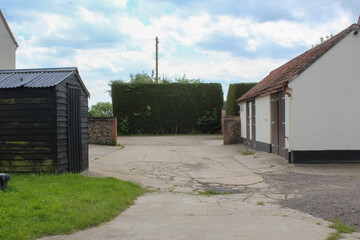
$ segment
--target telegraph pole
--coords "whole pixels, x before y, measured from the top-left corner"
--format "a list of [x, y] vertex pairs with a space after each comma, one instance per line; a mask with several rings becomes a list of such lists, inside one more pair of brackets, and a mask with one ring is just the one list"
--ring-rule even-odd
[[158, 83], [158, 45], [159, 41], [157, 36], [155, 39], [156, 43], [156, 83]]

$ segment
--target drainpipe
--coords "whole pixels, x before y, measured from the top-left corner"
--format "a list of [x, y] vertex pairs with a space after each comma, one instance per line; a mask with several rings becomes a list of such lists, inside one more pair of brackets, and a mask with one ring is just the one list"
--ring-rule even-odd
[[282, 89], [283, 93], [285, 94], [289, 97], [291, 97], [291, 94], [288, 92], [286, 90], [287, 85], [284, 85]]

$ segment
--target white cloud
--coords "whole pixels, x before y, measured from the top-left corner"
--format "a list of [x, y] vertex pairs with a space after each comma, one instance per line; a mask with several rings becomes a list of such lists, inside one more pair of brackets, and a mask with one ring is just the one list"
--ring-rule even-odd
[[[308, 47], [319, 41], [319, 37], [337, 33], [354, 22], [353, 16], [355, 11], [345, 10], [338, 5], [328, 6], [338, 8], [337, 15], [332, 17], [320, 15], [316, 21], [305, 11], [294, 15], [295, 21], [289, 18], [260, 22], [249, 15], [241, 14], [226, 14], [224, 9], [217, 15], [207, 9], [185, 13], [189, 9], [166, 2], [160, 4], [143, 0], [134, 3], [126, 0], [111, 0], [103, 3], [94, 5], [86, 1], [86, 5], [80, 2], [71, 6], [66, 5], [73, 12], [59, 11], [49, 2], [45, 3], [52, 5], [53, 12], [45, 8], [21, 9], [20, 13], [27, 13], [25, 20], [21, 19], [22, 15], [15, 15], [10, 25], [20, 46], [17, 52], [17, 64], [18, 68], [77, 66], [92, 95], [91, 104], [101, 101], [110, 101], [109, 97], [104, 91], [108, 88], [107, 83], [110, 79], [127, 78], [129, 74], [144, 71], [150, 73], [155, 64], [155, 37], [159, 36], [160, 75], [164, 74], [170, 77], [181, 77], [184, 73], [190, 78], [197, 78], [225, 83], [259, 81], [272, 70], [288, 60], [276, 56], [272, 59], [257, 55], [257, 51], [263, 46], [275, 46], [293, 49]], [[252, 53], [252, 59], [245, 56], [233, 56], [236, 49], [222, 48], [213, 44], [206, 49], [198, 47], [205, 41], [211, 38], [219, 40], [222, 36], [225, 40], [218, 45], [232, 45], [231, 41], [242, 40], [243, 48]], [[109, 39], [109, 42], [95, 42], [99, 39]], [[199, 6], [208, 2], [197, 2]], [[297, 17], [304, 21], [296, 21]], [[22, 8], [21, 3], [16, 8]], [[7, 9], [10, 15], [12, 9]], [[49, 39], [55, 42], [48, 43]], [[321, 21], [326, 17], [326, 22]]]
[[125, 7], [128, 1], [129, 0], [111, 0], [111, 4], [118, 7]]
[[98, 22], [99, 20], [102, 21], [103, 19], [103, 18], [96, 14], [88, 10], [83, 7], [80, 7], [78, 11], [77, 10], [77, 14], [83, 21], [88, 22], [94, 24]]

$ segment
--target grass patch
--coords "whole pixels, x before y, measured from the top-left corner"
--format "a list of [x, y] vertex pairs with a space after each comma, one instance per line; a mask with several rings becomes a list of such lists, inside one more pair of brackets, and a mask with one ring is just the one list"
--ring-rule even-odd
[[342, 237], [340, 233], [338, 232], [334, 232], [330, 234], [329, 235], [327, 239], [328, 240], [337, 240], [341, 238]]
[[4, 240], [21, 239], [34, 239], [48, 235], [52, 235], [69, 233], [108, 221], [117, 216], [121, 212], [130, 206], [136, 197], [143, 194], [145, 190], [136, 184], [119, 180], [114, 178], [92, 178], [81, 175], [73, 174], [52, 175], [18, 174], [12, 174], [8, 187], [5, 191], [0, 191], [0, 239]]
[[242, 151], [242, 154], [245, 155], [252, 155], [256, 153], [251, 151], [252, 150], [247, 149], [244, 151]]
[[331, 228], [337, 229], [336, 230], [340, 233], [352, 233], [357, 231], [358, 230], [354, 227], [346, 225], [342, 223], [341, 219], [331, 219], [330, 221], [334, 223], [329, 226]]
[[121, 147], [117, 150], [119, 150], [126, 148], [125, 147], [125, 146], [119, 143], [116, 145]]
[[342, 238], [341, 232], [342, 233], [352, 233], [357, 231], [357, 228], [347, 225], [343, 224], [341, 219], [332, 219], [328, 220], [332, 222], [333, 223], [328, 226], [331, 228], [333, 228], [337, 230], [335, 233], [331, 233], [328, 238], [328, 240], [336, 240]]
[[223, 137], [216, 137], [216, 140], [223, 140]]
[[200, 194], [198, 195], [204, 195], [208, 196], [215, 195], [220, 195], [233, 194], [233, 192], [219, 192], [212, 190], [207, 190], [205, 191], [201, 191], [197, 192]]
[[259, 205], [263, 206], [264, 204], [264, 202], [257, 202], [257, 205]]

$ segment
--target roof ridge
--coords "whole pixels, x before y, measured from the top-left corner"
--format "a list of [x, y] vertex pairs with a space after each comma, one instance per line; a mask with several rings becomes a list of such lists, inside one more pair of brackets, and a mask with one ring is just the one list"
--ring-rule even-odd
[[58, 68], [42, 68], [24, 69], [10, 69], [0, 70], [0, 73], [12, 72], [16, 71], [15, 72], [48, 72], [65, 71], [78, 71], [77, 67], [60, 67]]

